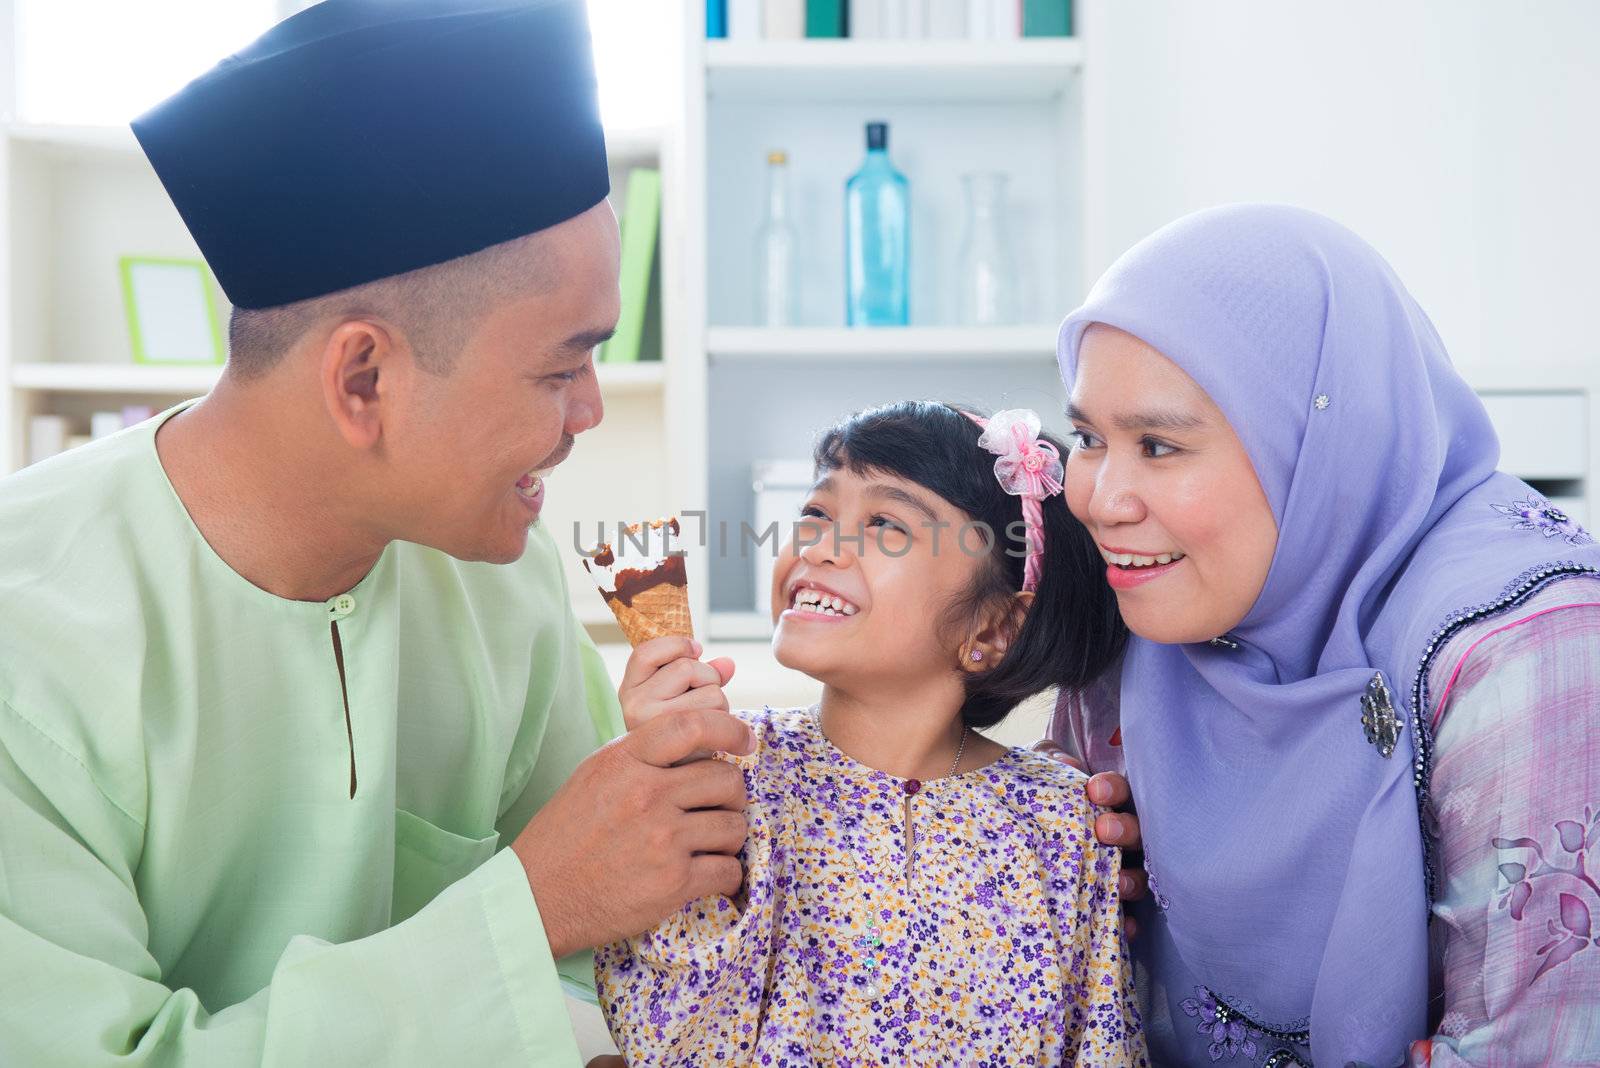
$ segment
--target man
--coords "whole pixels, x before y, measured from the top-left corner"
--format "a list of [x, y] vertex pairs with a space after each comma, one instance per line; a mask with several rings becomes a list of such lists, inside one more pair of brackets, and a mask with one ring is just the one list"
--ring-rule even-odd
[[621, 721], [597, 653], [572, 616], [553, 538], [537, 524], [546, 473], [603, 414], [590, 354], [618, 318], [617, 245], [582, 0], [330, 0], [287, 21], [134, 124], [142, 144], [234, 305], [229, 366], [209, 398], [0, 482], [0, 1065], [571, 1065], [577, 1058], [559, 981], [590, 982], [584, 949], [645, 929], [688, 899], [738, 888], [743, 782], [726, 763], [674, 764], [696, 750], [748, 751], [748, 732], [720, 704], [719, 671], [697, 663], [675, 714], [593, 752]]

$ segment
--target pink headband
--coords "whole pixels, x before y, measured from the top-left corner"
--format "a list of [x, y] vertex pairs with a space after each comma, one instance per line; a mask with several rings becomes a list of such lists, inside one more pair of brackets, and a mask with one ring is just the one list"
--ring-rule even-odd
[[1030, 409], [1011, 409], [998, 412], [986, 419], [969, 412], [962, 412], [983, 430], [977, 445], [996, 456], [994, 471], [999, 484], [1009, 494], [1020, 497], [1028, 547], [1023, 586], [1025, 592], [1037, 588], [1044, 544], [1044, 533], [1041, 502], [1063, 491], [1064, 468], [1058, 449], [1049, 442], [1038, 440], [1041, 425], [1038, 415]]

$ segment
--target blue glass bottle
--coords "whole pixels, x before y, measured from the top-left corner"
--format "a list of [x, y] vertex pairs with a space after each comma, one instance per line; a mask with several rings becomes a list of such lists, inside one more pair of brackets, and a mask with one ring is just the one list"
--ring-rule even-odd
[[887, 123], [873, 122], [867, 125], [867, 156], [860, 169], [847, 181], [845, 198], [847, 310], [846, 321], [849, 326], [906, 326], [909, 321], [909, 186], [906, 178], [894, 168], [887, 154]]

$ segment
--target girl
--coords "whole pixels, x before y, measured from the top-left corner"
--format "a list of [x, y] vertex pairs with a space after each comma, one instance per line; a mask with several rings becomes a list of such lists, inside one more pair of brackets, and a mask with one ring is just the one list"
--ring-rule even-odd
[[[1120, 858], [1095, 842], [1082, 774], [1035, 753], [1002, 747], [975, 732], [998, 723], [1018, 702], [1052, 686], [1081, 689], [1114, 662], [1124, 638], [1092, 544], [1059, 500], [1062, 450], [1030, 411], [1005, 411], [988, 420], [946, 404], [909, 402], [863, 412], [827, 432], [814, 452], [818, 479], [773, 578], [776, 659], [823, 682], [823, 700], [814, 708], [741, 713], [758, 739], [756, 753], [742, 759], [749, 795], [745, 887], [739, 900], [696, 901], [649, 933], [597, 952], [597, 985], [610, 1028], [631, 1065], [1143, 1065], [1145, 1061], [1115, 892]], [[671, 666], [622, 694], [630, 729], [652, 688], [683, 690]]]

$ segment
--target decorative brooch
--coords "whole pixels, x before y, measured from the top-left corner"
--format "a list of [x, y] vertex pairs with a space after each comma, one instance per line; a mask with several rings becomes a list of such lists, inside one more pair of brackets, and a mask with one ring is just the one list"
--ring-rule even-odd
[[1392, 755], [1398, 742], [1402, 724], [1395, 710], [1391, 693], [1381, 672], [1374, 675], [1361, 699], [1363, 715], [1361, 720], [1367, 741], [1375, 746], [1382, 757], [1387, 758]]

